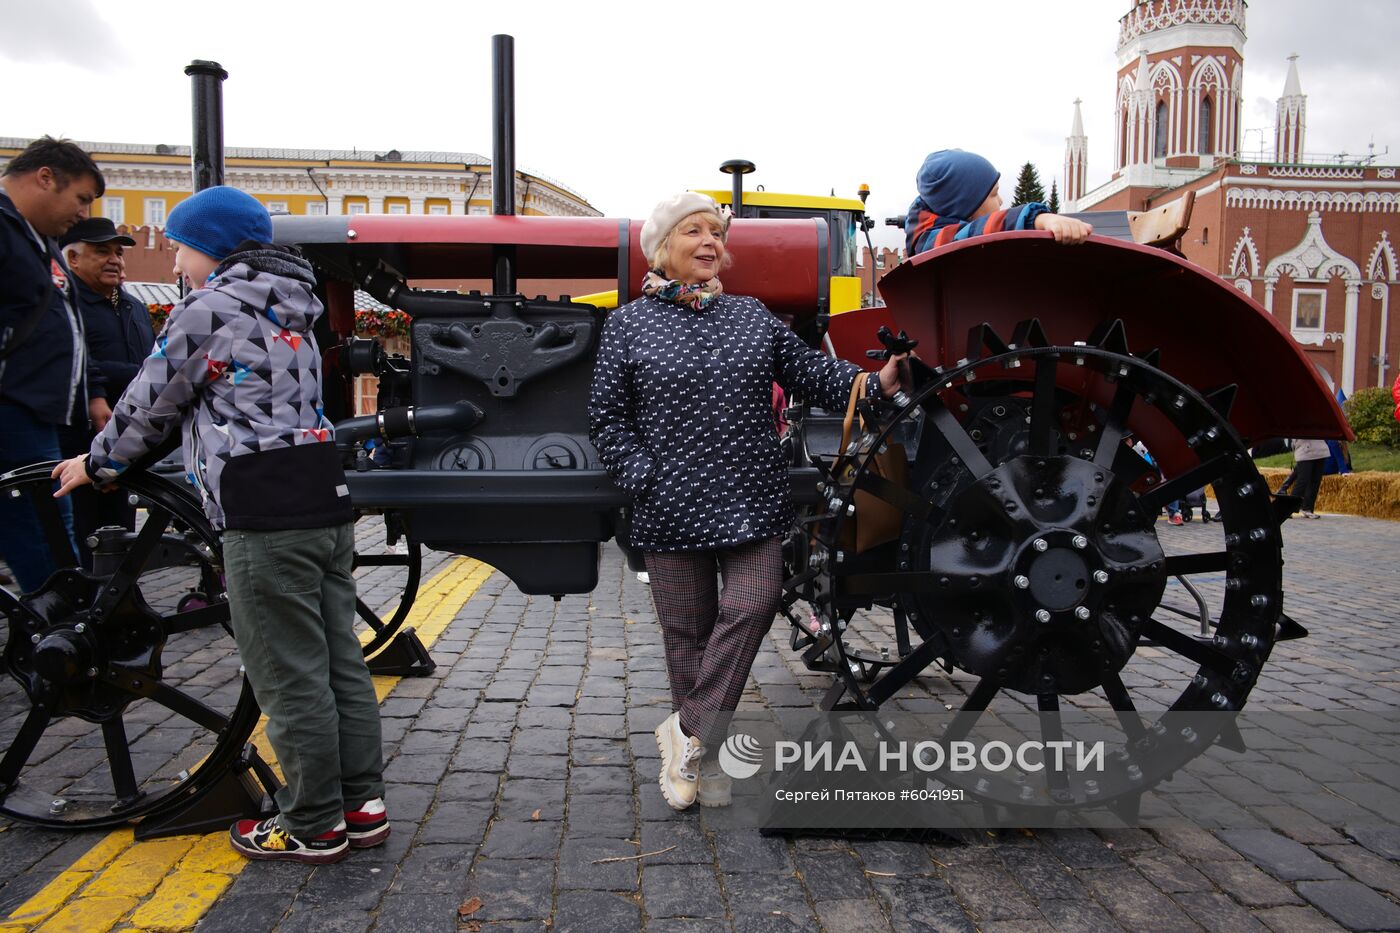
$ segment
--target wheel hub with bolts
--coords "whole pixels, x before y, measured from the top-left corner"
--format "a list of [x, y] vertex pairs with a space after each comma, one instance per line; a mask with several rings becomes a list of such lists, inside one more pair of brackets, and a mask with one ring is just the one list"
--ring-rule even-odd
[[930, 567], [938, 570], [941, 591], [922, 596], [926, 615], [944, 631], [955, 663], [970, 672], [994, 678], [1007, 688], [1027, 692], [1079, 693], [1099, 686], [1105, 675], [1119, 672], [1131, 657], [1144, 624], [1160, 600], [1167, 578], [1164, 556], [1153, 529], [1152, 516], [1145, 515], [1132, 492], [1108, 471], [1073, 455], [1048, 457], [1019, 456], [999, 466], [957, 497], [924, 548]]

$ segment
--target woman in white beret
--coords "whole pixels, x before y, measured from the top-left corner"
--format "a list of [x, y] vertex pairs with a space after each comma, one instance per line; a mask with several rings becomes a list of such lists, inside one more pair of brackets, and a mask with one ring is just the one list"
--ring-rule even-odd
[[[670, 807], [721, 806], [730, 802], [729, 780], [705, 754], [707, 745], [717, 753], [726, 714], [734, 712], [754, 659], [780, 604], [782, 580], [781, 541], [793, 519], [788, 471], [771, 411], [773, 382], [828, 410], [845, 410], [858, 367], [810, 348], [757, 299], [725, 293], [719, 276], [731, 261], [725, 246], [729, 220], [711, 197], [687, 191], [659, 203], [641, 230], [641, 245], [650, 265], [639, 298], [610, 313], [603, 330], [589, 402], [591, 439], [616, 484], [632, 496], [631, 545], [644, 552], [656, 613], [662, 628], [674, 712], [655, 730], [662, 761], [659, 785]], [[869, 379], [868, 392], [891, 397], [900, 387], [902, 358], [895, 358]], [[723, 577], [722, 591], [716, 587], [716, 569]]]

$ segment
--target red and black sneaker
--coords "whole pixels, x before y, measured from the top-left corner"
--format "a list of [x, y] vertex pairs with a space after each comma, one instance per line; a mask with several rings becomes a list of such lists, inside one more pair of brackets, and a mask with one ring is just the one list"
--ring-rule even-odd
[[383, 843], [389, 837], [390, 829], [385, 804], [382, 798], [375, 797], [369, 800], [354, 809], [345, 811], [346, 835], [351, 848], [369, 848]]
[[230, 829], [230, 841], [233, 848], [247, 858], [261, 860], [291, 860], [312, 863], [333, 863], [345, 858], [349, 853], [346, 828], [344, 823], [329, 831], [312, 838], [304, 840], [294, 836], [281, 826], [278, 814], [261, 821], [247, 819], [236, 822]]

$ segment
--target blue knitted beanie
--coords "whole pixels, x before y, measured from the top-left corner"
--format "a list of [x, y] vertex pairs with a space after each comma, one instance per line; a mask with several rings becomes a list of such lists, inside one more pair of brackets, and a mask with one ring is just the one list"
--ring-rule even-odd
[[936, 215], [967, 220], [985, 200], [999, 181], [999, 173], [989, 161], [983, 157], [963, 150], [951, 149], [930, 153], [923, 162], [916, 179], [918, 195], [927, 210]]
[[217, 186], [202, 190], [176, 205], [167, 218], [165, 236], [169, 239], [189, 246], [217, 260], [223, 260], [247, 239], [260, 243], [271, 243], [272, 227], [269, 213], [259, 201], [238, 189], [227, 186]]

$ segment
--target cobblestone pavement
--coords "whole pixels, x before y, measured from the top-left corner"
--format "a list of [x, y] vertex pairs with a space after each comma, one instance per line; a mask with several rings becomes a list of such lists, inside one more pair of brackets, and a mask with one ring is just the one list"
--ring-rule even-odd
[[[1369, 774], [1329, 773], [1325, 751], [1318, 756], [1319, 803], [1295, 793], [1293, 809], [1260, 801], [1269, 776], [1223, 767], [1213, 782], [1224, 817], [1210, 828], [1174, 818], [1169, 805], [1144, 814], [1145, 829], [1009, 831], [965, 834], [959, 844], [767, 838], [750, 831], [719, 830], [703, 810], [674, 814], [659, 797], [653, 728], [670, 710], [661, 641], [647, 592], [608, 546], [597, 591], [559, 601], [522, 596], [498, 573], [478, 587], [432, 644], [436, 673], [395, 682], [383, 703], [393, 833], [388, 844], [327, 867], [235, 862], [202, 873], [216, 879], [199, 931], [702, 930], [1269, 930], [1400, 929], [1400, 793], [1394, 760], [1374, 760]], [[1279, 643], [1247, 707], [1350, 711], [1393, 724], [1400, 706], [1399, 524], [1329, 515], [1286, 525], [1286, 611], [1313, 632], [1309, 639]], [[62, 833], [0, 823], [0, 919], [75, 875], [108, 836], [101, 832]], [[776, 626], [756, 664], [744, 707], [812, 708], [829, 685], [829, 677], [807, 672]], [[1143, 648], [1123, 678], [1137, 696], [1165, 705], [1178, 695], [1192, 667], [1161, 649]], [[222, 844], [216, 836], [174, 843], [142, 894], [105, 898], [120, 914], [85, 928], [178, 928], [178, 923], [131, 912], [188, 853]], [[961, 702], [969, 677], [926, 675], [891, 702], [912, 711]], [[76, 728], [53, 758], [76, 777], [102, 756], [88, 729]], [[190, 645], [177, 663], [222, 670], [234, 662], [224, 639]], [[1220, 526], [1160, 527], [1167, 551], [1202, 550]], [[372, 606], [395, 598], [388, 571], [374, 570], [361, 583]], [[13, 735], [18, 698], [11, 683], [0, 694], [4, 743]], [[877, 644], [890, 624], [877, 614], [859, 621], [865, 638]], [[423, 577], [452, 568], [452, 558], [434, 554]], [[1203, 593], [1218, 599], [1224, 579], [1204, 578]], [[61, 911], [40, 929], [60, 929]], [[231, 687], [213, 676], [210, 694]], [[159, 748], [176, 755], [174, 737]]]

